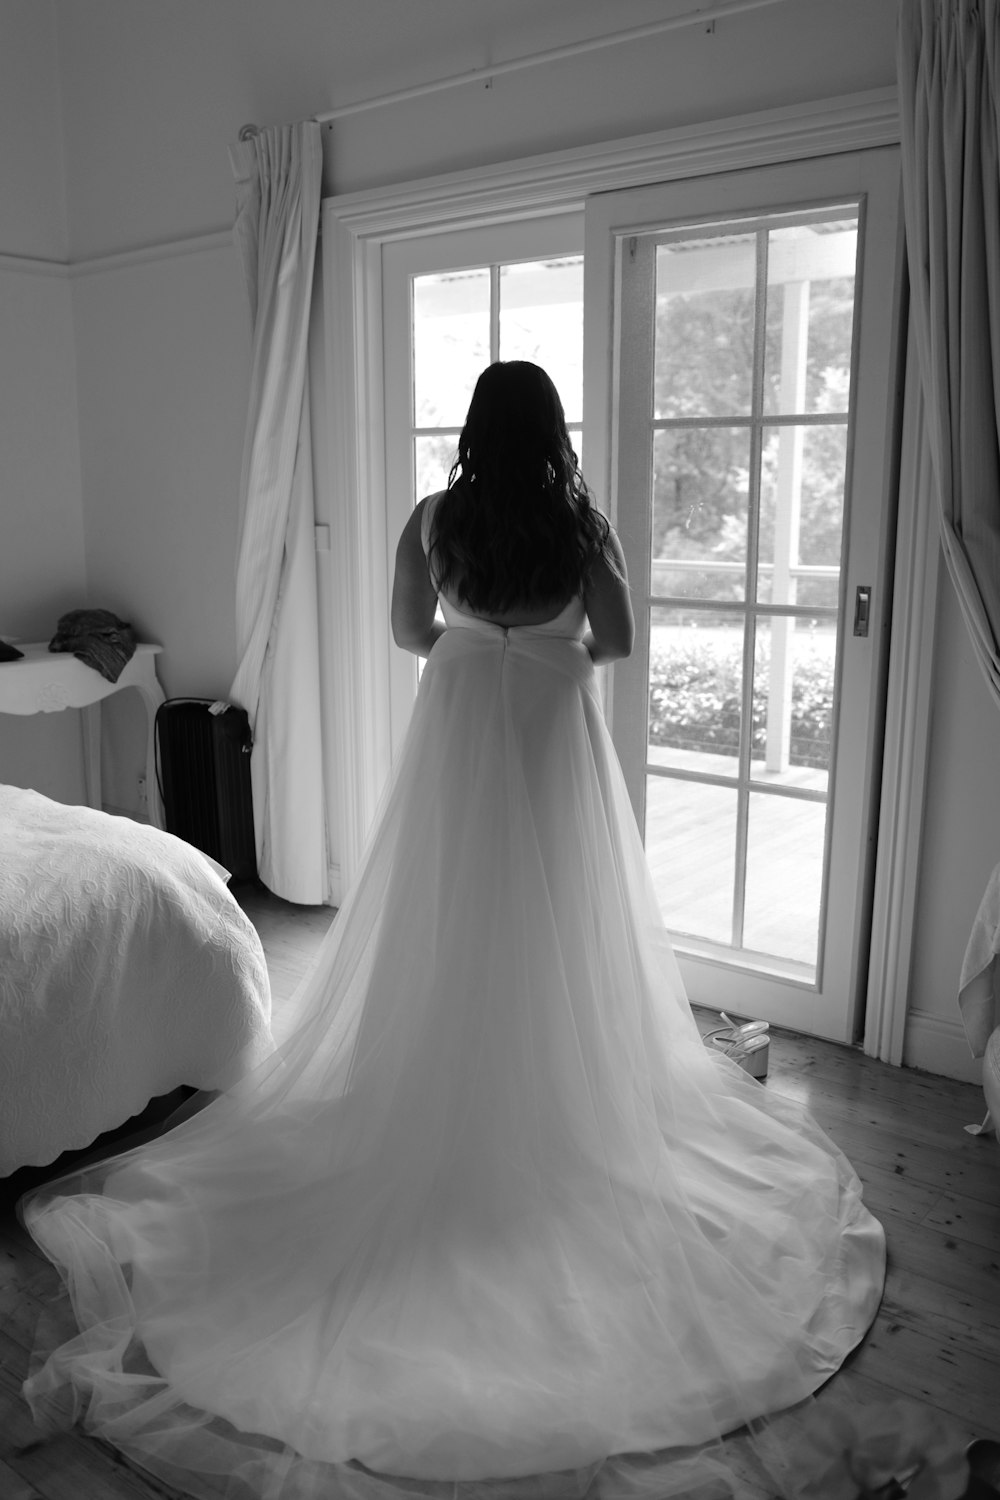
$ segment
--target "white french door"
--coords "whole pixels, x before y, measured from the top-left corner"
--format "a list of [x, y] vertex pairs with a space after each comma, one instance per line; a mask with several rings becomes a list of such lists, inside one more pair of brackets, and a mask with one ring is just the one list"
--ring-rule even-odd
[[631, 659], [614, 667], [611, 724], [665, 918], [675, 938], [691, 1000], [843, 1040], [853, 1040], [860, 1026], [869, 930], [892, 537], [891, 494], [898, 287], [898, 158], [887, 149], [608, 195], [588, 204], [588, 276], [609, 290], [610, 329], [593, 322], [611, 355], [608, 377], [593, 371], [611, 412], [608, 475], [637, 611], [637, 647]]
[[[491, 358], [532, 358], [548, 369], [561, 392], [586, 477], [615, 521], [626, 551], [639, 629], [634, 657], [612, 668], [607, 695], [610, 722], [664, 912], [693, 1001], [846, 1041], [859, 1034], [869, 936], [893, 526], [891, 501], [898, 322], [898, 156], [888, 148], [590, 196], [583, 210], [384, 241], [380, 268], [385, 450], [385, 578], [390, 581], [395, 543], [414, 501], [445, 484], [475, 379]], [[415, 658], [390, 648], [389, 717], [393, 753], [405, 733], [418, 681]]]
[[[583, 215], [565, 213], [390, 242], [382, 248], [383, 353], [385, 376], [385, 447], [387, 563], [390, 579], [395, 543], [415, 502], [445, 487], [475, 383], [484, 366], [496, 360], [526, 359], [545, 367], [560, 393], [575, 450], [582, 453], [583, 365]], [[390, 714], [393, 754], [402, 743], [416, 693], [419, 664], [411, 654], [392, 650]]]

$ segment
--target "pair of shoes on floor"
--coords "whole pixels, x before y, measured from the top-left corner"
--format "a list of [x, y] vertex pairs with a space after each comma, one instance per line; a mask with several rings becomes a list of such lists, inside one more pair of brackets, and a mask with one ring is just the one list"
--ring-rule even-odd
[[705, 1035], [704, 1041], [725, 1054], [751, 1076], [759, 1080], [765, 1079], [768, 1071], [769, 1049], [768, 1022], [764, 1021], [735, 1022], [723, 1011], [719, 1014], [726, 1025]]

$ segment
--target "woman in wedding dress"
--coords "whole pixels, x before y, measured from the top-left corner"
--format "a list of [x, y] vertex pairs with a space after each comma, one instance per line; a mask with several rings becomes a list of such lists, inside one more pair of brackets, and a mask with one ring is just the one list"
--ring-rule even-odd
[[[427, 658], [410, 729], [358, 877], [299, 995], [295, 1035], [248, 1078], [158, 1140], [46, 1187], [24, 1202], [24, 1223], [65, 1279], [73, 1326], [48, 1336], [25, 1392], [41, 1425], [80, 1424], [188, 1494], [276, 1500], [387, 1500], [403, 1496], [582, 1497], [751, 1495], [743, 1433], [811, 1395], [865, 1333], [881, 1297], [885, 1244], [849, 1164], [808, 1115], [702, 1045], [663, 924], [595, 685], [594, 664], [629, 653], [633, 627], [621, 547], [581, 481], [554, 386], [536, 365], [492, 364], [479, 379], [447, 491], [418, 505], [399, 542], [392, 612], [397, 643]], [[777, 1461], [762, 1493], [795, 1493]]]

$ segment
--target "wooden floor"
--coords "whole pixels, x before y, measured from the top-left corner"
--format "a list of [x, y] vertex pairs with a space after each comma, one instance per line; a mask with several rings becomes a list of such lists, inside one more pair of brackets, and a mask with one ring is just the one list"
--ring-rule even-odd
[[[1000, 1148], [994, 1138], [972, 1137], [962, 1127], [982, 1117], [982, 1095], [975, 1087], [875, 1062], [850, 1049], [781, 1032], [774, 1034], [767, 1088], [802, 1101], [854, 1163], [864, 1183], [866, 1201], [885, 1226], [890, 1254], [885, 1300], [869, 1336], [819, 1398], [847, 1389], [874, 1401], [901, 1393], [950, 1418], [961, 1438], [1000, 1438]], [[54, 1283], [54, 1272], [35, 1252], [8, 1203], [0, 1201], [0, 1500], [143, 1500], [179, 1494], [126, 1466], [109, 1447], [72, 1434], [41, 1442], [20, 1396], [37, 1308]], [[292, 908], [267, 895], [248, 890], [239, 895], [262, 937], [271, 970], [278, 1027], [290, 1025], [289, 1001], [331, 919], [328, 910]], [[717, 1018], [700, 1015], [703, 1031]]]

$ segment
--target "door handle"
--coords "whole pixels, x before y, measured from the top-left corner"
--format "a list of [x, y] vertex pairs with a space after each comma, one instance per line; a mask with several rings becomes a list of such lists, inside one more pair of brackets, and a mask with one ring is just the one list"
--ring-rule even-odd
[[871, 597], [872, 590], [870, 586], [858, 586], [856, 591], [853, 633], [855, 637], [867, 637], [869, 632]]

